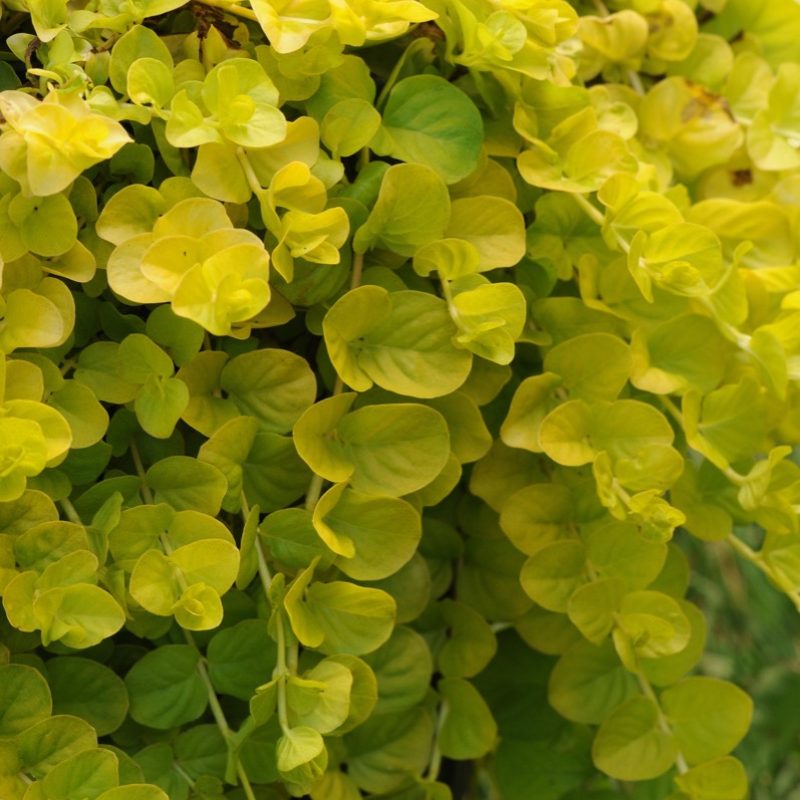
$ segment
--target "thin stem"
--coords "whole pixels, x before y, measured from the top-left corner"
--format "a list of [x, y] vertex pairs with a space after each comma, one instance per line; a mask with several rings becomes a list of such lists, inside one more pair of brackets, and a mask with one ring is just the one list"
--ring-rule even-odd
[[682, 413], [672, 399], [667, 396], [662, 396], [660, 399], [662, 404], [667, 412], [668, 412], [683, 430], [684, 424]]
[[255, 194], [263, 193], [263, 189], [248, 158], [246, 153], [242, 147], [238, 147], [236, 151], [237, 158], [242, 166], [244, 173], [251, 191]]
[[258, 22], [258, 17], [252, 9], [244, 7], [221, 0], [195, 0], [195, 2], [222, 10], [230, 14], [244, 18], [249, 20]]
[[639, 75], [636, 71], [632, 70], [628, 70], [628, 78], [630, 83], [632, 87], [636, 92], [638, 94], [644, 96], [646, 92]]
[[195, 782], [192, 778], [183, 768], [179, 763], [173, 761], [172, 767], [173, 771], [177, 773], [189, 786], [189, 787], [193, 789], [195, 785]]
[[285, 734], [289, 729], [286, 689], [287, 666], [286, 661], [286, 638], [283, 623], [283, 617], [280, 612], [276, 616], [277, 646], [277, 660], [274, 674], [277, 679], [277, 702], [279, 723]]
[[442, 754], [439, 745], [439, 739], [448, 712], [447, 703], [443, 701], [440, 706], [438, 712], [430, 763], [426, 776], [427, 780], [434, 781], [437, 779], [441, 768]]
[[364, 264], [364, 253], [354, 253], [353, 266], [353, 270], [351, 278], [350, 289], [352, 290], [360, 286]]
[[62, 498], [59, 502], [69, 521], [82, 526], [83, 523], [77, 511], [74, 506], [68, 498]]
[[[658, 715], [659, 726], [663, 732], [670, 736], [673, 736], [673, 732], [662, 710], [657, 697], [647, 677], [641, 672], [637, 672], [636, 675], [641, 689], [644, 695], [653, 702], [657, 709]], [[675, 760], [675, 764], [678, 771], [681, 774], [687, 773], [689, 768], [683, 753], [678, 750]]]
[[146, 504], [150, 505], [154, 505], [154, 498], [152, 493], [146, 482], [146, 473], [139, 449], [134, 439], [131, 439], [129, 445], [131, 454], [137, 474], [141, 481], [141, 492]]
[[610, 15], [609, 11], [602, 0], [592, 0], [594, 6], [597, 11], [598, 15], [605, 17]]
[[[307, 490], [305, 500], [305, 509], [312, 513], [318, 501], [322, 491], [324, 480], [320, 475], [314, 474]], [[337, 392], [335, 386], [334, 395], [340, 393], [341, 389]], [[337, 381], [337, 387], [339, 382]]]
[[237, 771], [241, 785], [247, 800], [256, 800], [256, 796], [253, 789], [246, 772], [241, 762], [237, 762]]
[[573, 194], [572, 196], [575, 201], [581, 208], [597, 225], [602, 226], [605, 220], [604, 216], [600, 210], [598, 209], [581, 194]]
[[762, 555], [751, 548], [735, 535], [728, 535], [728, 541], [736, 552], [751, 563], [770, 579], [779, 588], [785, 593], [796, 609], [800, 613], [800, 593], [783, 574], [767, 562]]

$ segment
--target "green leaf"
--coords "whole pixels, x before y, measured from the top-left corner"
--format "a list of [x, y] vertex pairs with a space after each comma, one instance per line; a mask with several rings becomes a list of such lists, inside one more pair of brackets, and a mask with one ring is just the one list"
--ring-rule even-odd
[[156, 503], [168, 503], [176, 510], [196, 510], [213, 516], [219, 512], [223, 498], [227, 490], [227, 483], [223, 474], [215, 467], [185, 456], [170, 456], [159, 461], [148, 469], [145, 480], [148, 487], [154, 491]]
[[165, 378], [150, 374], [136, 396], [134, 407], [137, 419], [145, 432], [156, 438], [167, 439], [172, 435], [176, 425], [186, 409], [190, 400], [189, 390], [184, 382], [175, 378]]
[[366, 656], [365, 661], [372, 669], [377, 680], [378, 700], [375, 709], [377, 715], [398, 713], [417, 705], [425, 696], [429, 688], [434, 667], [430, 649], [420, 634], [405, 626], [398, 626], [392, 633], [390, 638], [377, 649]]
[[444, 704], [444, 713], [443, 722], [439, 732], [439, 746], [443, 755], [449, 758], [460, 760], [479, 758], [491, 750], [497, 737], [497, 725], [486, 702], [472, 684], [460, 678], [446, 678], [438, 681], [437, 688]]
[[434, 723], [429, 713], [424, 708], [416, 707], [397, 714], [374, 716], [344, 739], [348, 754], [348, 774], [361, 789], [368, 792], [385, 793], [400, 788], [408, 779], [409, 773], [420, 775], [428, 762], [434, 730]]
[[216, 633], [209, 643], [207, 651], [208, 670], [211, 681], [216, 691], [248, 701], [258, 686], [268, 681], [277, 658], [276, 645], [268, 635], [266, 622], [249, 618]]
[[450, 215], [450, 201], [446, 186], [437, 173], [428, 167], [412, 164], [393, 165], [384, 173], [377, 200], [366, 222], [355, 233], [353, 246], [356, 253], [362, 253], [374, 247], [383, 247], [404, 256], [413, 256], [417, 249], [443, 237]]
[[439, 76], [417, 75], [398, 82], [392, 89], [384, 112], [381, 130], [371, 144], [371, 148], [380, 155], [387, 155], [400, 160], [424, 165], [433, 169], [448, 183], [454, 183], [466, 177], [477, 167], [483, 135], [483, 126], [480, 114], [468, 96], [455, 86]]
[[363, 286], [347, 293], [329, 310], [323, 321], [323, 330], [329, 355], [338, 373], [347, 384], [357, 391], [366, 391], [375, 383], [387, 390], [414, 397], [429, 398], [448, 394], [463, 384], [470, 370], [471, 358], [468, 353], [456, 349], [451, 341], [457, 330], [451, 319], [444, 301], [430, 294], [414, 291], [388, 292], [379, 286]]
[[707, 677], [688, 677], [678, 684], [663, 691], [661, 695], [661, 705], [672, 729], [678, 746], [688, 762], [693, 765], [726, 755], [734, 749], [745, 735], [750, 725], [753, 711], [752, 699], [743, 691], [729, 682]]
[[129, 704], [127, 690], [122, 680], [108, 667], [95, 661], [75, 656], [52, 658], [47, 663], [48, 680], [52, 694], [54, 714], [74, 715], [90, 723], [100, 736], [107, 735], [120, 727], [127, 715]]
[[192, 721], [200, 717], [206, 708], [208, 701], [207, 693], [197, 669], [199, 654], [191, 646], [168, 644], [148, 653], [135, 663], [124, 678], [130, 697], [130, 714], [133, 719], [143, 725], [161, 730], [166, 730]]
[[437, 654], [437, 669], [447, 678], [470, 678], [481, 672], [493, 658], [497, 650], [497, 641], [490, 625], [479, 613], [469, 606], [447, 598], [438, 604], [438, 610], [451, 633]]
[[602, 724], [593, 742], [592, 755], [595, 765], [609, 776], [622, 780], [646, 780], [657, 777], [667, 771], [673, 764], [679, 750], [674, 737], [661, 729], [659, 722], [659, 709], [653, 701], [643, 696], [637, 696], [629, 699], [615, 710]]

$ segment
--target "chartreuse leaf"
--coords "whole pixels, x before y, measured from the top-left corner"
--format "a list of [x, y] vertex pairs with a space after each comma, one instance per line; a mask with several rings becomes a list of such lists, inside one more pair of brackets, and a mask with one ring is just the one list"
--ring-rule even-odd
[[520, 577], [522, 587], [528, 596], [545, 609], [562, 612], [566, 611], [569, 598], [573, 593], [585, 580], [585, 549], [581, 542], [574, 539], [554, 542], [539, 549], [525, 562]]
[[629, 348], [620, 338], [604, 333], [590, 333], [569, 339], [557, 345], [548, 352], [544, 362], [544, 369], [560, 376], [571, 397], [591, 402], [616, 399], [629, 378], [632, 366]]
[[108, 750], [98, 748], [81, 752], [63, 761], [52, 769], [42, 780], [42, 789], [44, 796], [66, 800], [72, 797], [96, 798], [108, 790], [118, 786], [118, 760], [115, 754]]
[[468, 175], [477, 167], [483, 134], [483, 126], [480, 114], [468, 96], [455, 86], [439, 76], [429, 75], [417, 75], [398, 82], [390, 92], [381, 127], [371, 146], [375, 152], [408, 162], [424, 165], [433, 169], [448, 183], [455, 183]]
[[766, 425], [764, 414], [766, 407], [765, 397], [755, 382], [749, 379], [744, 379], [737, 383], [726, 385], [702, 397], [696, 390], [685, 395], [683, 408], [686, 425], [687, 441], [691, 447], [700, 452], [721, 469], [726, 469], [730, 462], [746, 457], [761, 448]]
[[[454, 342], [488, 360], [503, 365], [510, 363], [514, 356], [514, 344], [522, 333], [526, 318], [526, 307], [524, 295], [518, 287], [510, 283], [491, 283], [473, 284], [469, 278], [454, 284], [454, 295], [450, 309], [459, 332], [454, 338]], [[461, 287], [468, 280], [468, 286]]]
[[314, 509], [313, 522], [316, 531], [328, 547], [339, 556], [334, 562], [345, 574], [358, 580], [378, 580], [393, 574], [409, 560], [416, 550], [422, 533], [420, 516], [409, 503], [398, 498], [372, 497], [349, 489], [339, 483], [323, 495]]
[[313, 470], [329, 480], [338, 482], [349, 481], [357, 492], [370, 495], [386, 494], [395, 497], [418, 490], [434, 479], [444, 467], [449, 455], [449, 435], [444, 418], [434, 409], [418, 404], [388, 404], [368, 406], [346, 413], [354, 398], [354, 394], [342, 394], [317, 403], [302, 416], [294, 427], [294, 441], [300, 455]]
[[592, 756], [596, 766], [610, 776], [622, 780], [646, 780], [657, 777], [667, 771], [673, 764], [678, 752], [678, 746], [674, 737], [662, 729], [659, 720], [659, 709], [653, 700], [643, 696], [635, 696], [626, 701], [603, 721], [592, 745]]
[[741, 741], [750, 725], [753, 707], [752, 701], [748, 695], [735, 685], [718, 679], [698, 676], [687, 678], [662, 692], [661, 703], [681, 751], [690, 764], [697, 764], [726, 755]]
[[324, 734], [334, 731], [347, 719], [350, 705], [350, 694], [353, 684], [353, 674], [347, 667], [335, 661], [325, 659], [300, 677], [291, 677], [287, 683], [287, 698], [292, 724], [308, 726]]
[[163, 790], [151, 784], [129, 784], [110, 789], [102, 793], [96, 800], [166, 800], [168, 797]]
[[519, 550], [528, 555], [532, 555], [544, 546], [563, 538], [567, 538], [573, 519], [573, 497], [568, 487], [558, 484], [542, 484], [530, 484], [514, 493], [503, 503], [500, 524], [504, 532]]
[[471, 356], [455, 347], [451, 339], [458, 333], [444, 301], [430, 294], [414, 291], [389, 292], [379, 286], [363, 286], [344, 295], [328, 312], [323, 321], [323, 331], [330, 358], [342, 380], [357, 391], [367, 391], [374, 383], [390, 391], [421, 398], [439, 397], [455, 390], [464, 383], [470, 370]]
[[45, 719], [21, 733], [17, 741], [19, 758], [23, 769], [35, 777], [40, 778], [47, 774], [56, 765], [81, 752], [97, 748], [97, 734], [89, 723], [76, 717], [58, 715]]
[[599, 724], [608, 717], [610, 713], [638, 691], [638, 685], [634, 676], [624, 668], [610, 642], [597, 645], [584, 641], [579, 641], [569, 648], [560, 658], [550, 676], [548, 690], [549, 701], [558, 712], [570, 720], [581, 723]]
[[313, 403], [316, 393], [316, 380], [306, 361], [290, 351], [274, 349], [265, 349], [243, 354], [232, 359], [225, 365], [220, 376], [221, 387], [233, 401], [242, 413], [251, 415], [259, 421], [264, 430], [277, 433], [287, 433], [303, 412]]
[[327, 583], [310, 583], [313, 573], [313, 566], [296, 578], [285, 599], [285, 606], [295, 634], [302, 643], [330, 654], [339, 653], [358, 655], [371, 652], [388, 639], [392, 629], [396, 613], [396, 604], [392, 597], [380, 590], [364, 587], [342, 581]]
[[525, 226], [523, 217], [515, 204], [504, 198], [488, 195], [482, 195], [457, 199], [452, 202], [450, 218], [445, 234], [455, 241], [464, 240], [473, 246], [478, 254], [477, 270], [481, 272], [497, 268], [515, 266], [525, 254]]
[[676, 786], [693, 800], [742, 800], [748, 795], [748, 784], [746, 772], [741, 762], [730, 756], [725, 756], [699, 765], [676, 777]]
[[2, 664], [0, 668], [0, 724], [0, 736], [7, 738], [15, 736], [50, 716], [52, 704], [49, 688], [41, 673], [31, 667], [19, 664]]
[[674, 436], [672, 429], [665, 417], [652, 406], [637, 400], [618, 400], [611, 403], [600, 402], [590, 406], [582, 400], [571, 400], [554, 409], [542, 422], [539, 434], [539, 440], [546, 454], [558, 463], [568, 466], [579, 466], [593, 461], [597, 453], [605, 451], [615, 458], [636, 456], [642, 448], [653, 445], [670, 446]]
[[450, 200], [445, 183], [434, 170], [425, 166], [413, 164], [399, 164], [391, 167], [384, 173], [377, 200], [366, 222], [355, 233], [353, 245], [356, 252], [361, 253], [375, 247], [381, 247], [406, 256], [413, 256], [418, 248], [443, 237], [450, 218]]

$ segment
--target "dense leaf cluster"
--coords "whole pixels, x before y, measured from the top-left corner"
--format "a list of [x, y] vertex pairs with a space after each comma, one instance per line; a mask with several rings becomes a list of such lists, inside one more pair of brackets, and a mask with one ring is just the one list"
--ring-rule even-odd
[[800, 439], [800, 273], [797, 235], [800, 209], [800, 6], [785, 0], [286, 0], [2, 0], [0, 80], [0, 595], [0, 796], [5, 800], [318, 800], [471, 798], [741, 800], [748, 794], [745, 766], [731, 754], [749, 729], [753, 705], [741, 688], [696, 671], [707, 641], [704, 615], [686, 596], [690, 566], [673, 536], [729, 544], [800, 606], [800, 467], [791, 456]]

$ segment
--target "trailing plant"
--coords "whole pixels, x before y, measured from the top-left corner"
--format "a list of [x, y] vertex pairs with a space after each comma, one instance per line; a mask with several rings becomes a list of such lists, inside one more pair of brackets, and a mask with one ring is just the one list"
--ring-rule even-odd
[[680, 541], [721, 542], [758, 569], [800, 609], [800, 470], [792, 449], [799, 441], [800, 64], [795, 62], [800, 10], [792, 0], [495, 0], [124, 0], [2, 0], [0, 78], [0, 251], [2, 303], [0, 397], [0, 796], [6, 800], [262, 800], [309, 795], [314, 800], [470, 798], [740, 800], [748, 794], [746, 766], [731, 754], [748, 731], [753, 703], [735, 684], [698, 672], [707, 634], [703, 612], [685, 596], [692, 577]]

